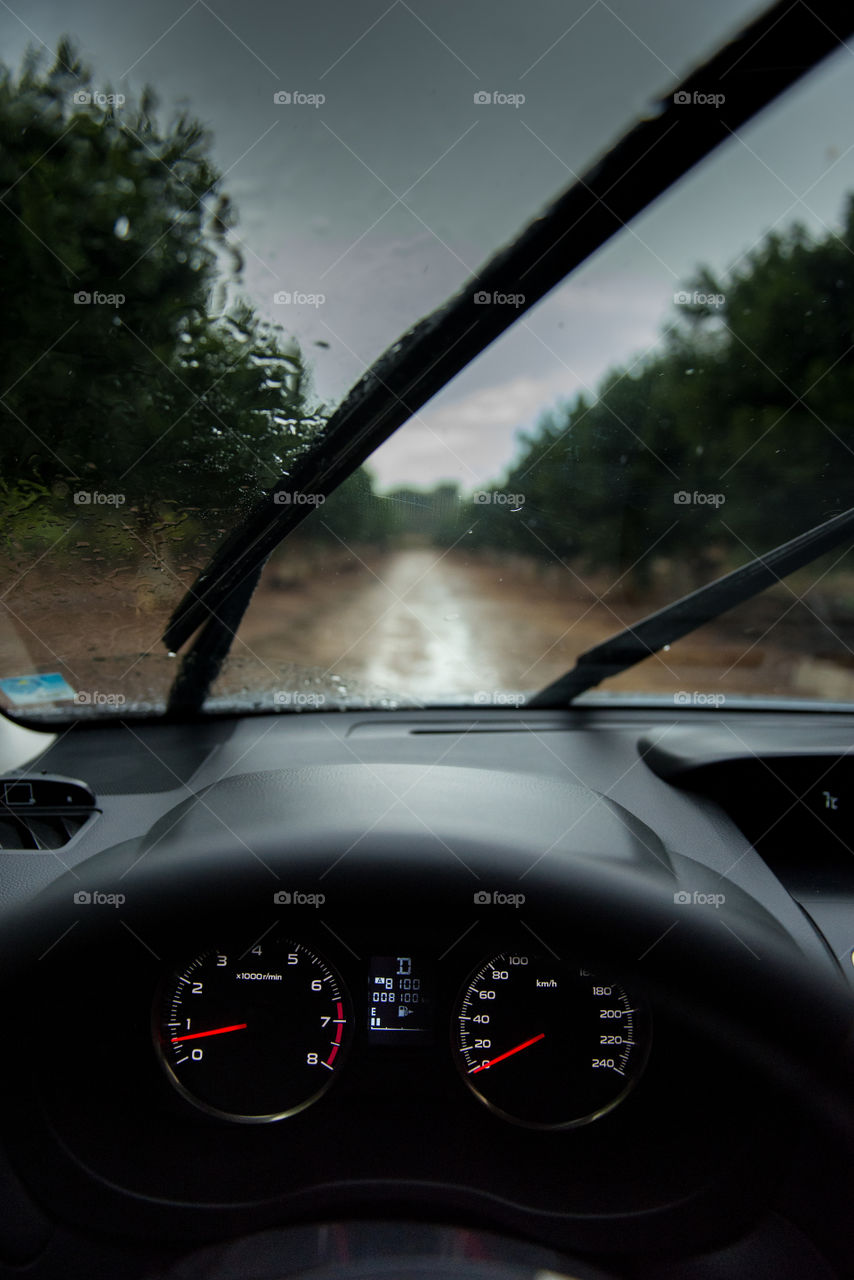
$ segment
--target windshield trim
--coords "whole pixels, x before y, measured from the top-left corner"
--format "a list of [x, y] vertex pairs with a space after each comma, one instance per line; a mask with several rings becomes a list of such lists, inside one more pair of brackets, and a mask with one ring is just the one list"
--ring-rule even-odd
[[49, 712], [37, 718], [11, 715], [7, 708], [0, 708], [0, 714], [15, 727], [52, 736], [72, 729], [88, 732], [131, 725], [165, 726], [169, 724], [194, 723], [201, 725], [263, 717], [329, 718], [338, 722], [342, 714], [424, 724], [442, 726], [465, 723], [464, 733], [525, 729], [528, 716], [539, 732], [545, 724], [566, 727], [567, 723], [586, 722], [589, 713], [603, 716], [656, 712], [669, 717], [672, 724], [689, 721], [693, 718], [720, 719], [723, 712], [747, 716], [770, 712], [808, 716], [820, 712], [854, 721], [854, 702], [827, 701], [766, 696], [727, 695], [724, 707], [698, 703], [684, 704], [674, 702], [674, 694], [587, 691], [567, 706], [531, 707], [521, 703], [517, 709], [475, 706], [461, 698], [459, 704], [447, 703], [391, 708], [351, 705], [298, 711], [270, 706], [258, 709], [216, 707], [194, 717], [152, 719], [150, 710], [123, 707], [121, 713], [84, 716]]

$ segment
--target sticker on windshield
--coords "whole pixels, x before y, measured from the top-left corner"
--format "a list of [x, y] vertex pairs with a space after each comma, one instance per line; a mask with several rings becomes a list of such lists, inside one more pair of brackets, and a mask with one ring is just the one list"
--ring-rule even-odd
[[48, 673], [21, 677], [0, 679], [0, 691], [13, 703], [18, 705], [37, 704], [58, 701], [73, 700], [76, 696], [75, 692], [60, 673]]

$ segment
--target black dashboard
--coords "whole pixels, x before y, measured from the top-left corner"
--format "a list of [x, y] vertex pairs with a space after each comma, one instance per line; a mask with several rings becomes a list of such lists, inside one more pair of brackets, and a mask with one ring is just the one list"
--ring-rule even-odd
[[[11, 1038], [3, 1058], [2, 1179], [6, 1202], [25, 1209], [0, 1221], [0, 1273], [161, 1275], [193, 1251], [259, 1232], [344, 1220], [417, 1219], [500, 1232], [631, 1275], [735, 1275], [751, 1256], [777, 1275], [848, 1275], [845, 1236], [852, 1195], [842, 1055], [838, 1088], [825, 1062], [838, 1040], [854, 933], [854, 885], [843, 833], [831, 841], [823, 793], [843, 795], [853, 717], [789, 712], [706, 714], [599, 708], [526, 717], [445, 713], [275, 717], [181, 725], [80, 726], [12, 780], [78, 778], [95, 796], [95, 809], [61, 850], [6, 851], [0, 884], [6, 927], [0, 940]], [[803, 778], [793, 820], [802, 856], [768, 812]], [[837, 1005], [819, 1006], [800, 970], [829, 982]]]

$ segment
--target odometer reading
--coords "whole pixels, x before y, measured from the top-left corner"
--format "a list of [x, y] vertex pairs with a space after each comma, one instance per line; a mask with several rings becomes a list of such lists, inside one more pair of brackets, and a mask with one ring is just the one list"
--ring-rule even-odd
[[349, 1027], [348, 1001], [338, 975], [326, 961], [302, 944], [279, 940], [257, 944], [247, 952], [211, 950], [191, 961], [186, 967], [169, 975], [156, 1004], [154, 1020], [155, 1044], [171, 1081], [183, 1095], [202, 1109], [234, 1121], [259, 1122], [281, 1119], [302, 1110], [325, 1093], [343, 1059]]
[[368, 1041], [372, 1044], [427, 1044], [432, 1042], [433, 1022], [432, 975], [426, 965], [411, 956], [372, 956], [370, 960], [368, 997], [369, 1001]]
[[590, 1122], [613, 1108], [629, 1091], [645, 1063], [649, 1039], [648, 1015], [623, 987], [541, 952], [506, 952], [495, 956], [475, 970], [459, 997], [452, 1028], [454, 1056], [467, 1085], [484, 1104], [499, 1115], [518, 1124], [538, 1128], [566, 1128]]

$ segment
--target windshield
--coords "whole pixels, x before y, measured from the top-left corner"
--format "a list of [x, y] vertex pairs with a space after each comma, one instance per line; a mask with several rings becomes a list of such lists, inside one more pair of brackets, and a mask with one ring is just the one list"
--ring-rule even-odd
[[[191, 6], [179, 19], [165, 3], [115, 21], [97, 2], [64, 10], [65, 42], [47, 3], [2, 16], [7, 71], [0, 92], [5, 269], [2, 542], [5, 576], [0, 691], [6, 711], [27, 717], [163, 711], [179, 661], [159, 643], [168, 617], [224, 536], [310, 444], [348, 387], [384, 348], [453, 290], [689, 67], [755, 11], [755, 6], [698, 4], [534, 6], [411, 6], [401, 2], [371, 11], [336, 5], [297, 14], [287, 6]], [[662, 605], [852, 504], [849, 404], [852, 264], [850, 58], [842, 49], [681, 181], [482, 354], [307, 519], [271, 556], [206, 709], [450, 703], [512, 707], [562, 673], [584, 649]], [[844, 548], [609, 683], [609, 694], [654, 693], [699, 704], [741, 695], [850, 701], [852, 567]], [[475, 301], [513, 309], [514, 292]]]

